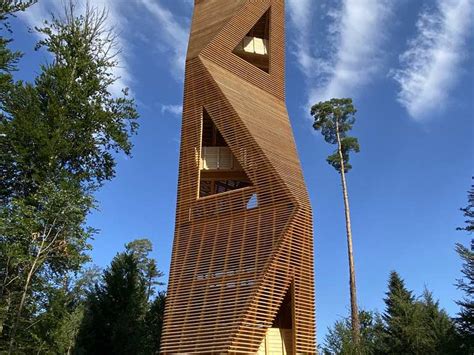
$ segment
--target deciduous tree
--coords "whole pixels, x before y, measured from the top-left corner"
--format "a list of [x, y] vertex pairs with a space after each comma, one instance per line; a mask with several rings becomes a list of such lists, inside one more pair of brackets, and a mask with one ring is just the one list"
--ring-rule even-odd
[[[0, 349], [12, 353], [34, 342], [26, 337], [20, 344], [20, 330], [31, 329], [47, 307], [39, 307], [38, 297], [47, 297], [46, 290], [54, 291], [48, 280], [65, 277], [71, 272], [77, 271], [87, 258], [88, 240], [94, 231], [85, 225], [85, 218], [94, 205], [93, 192], [115, 174], [115, 152], [131, 153], [130, 137], [137, 129], [137, 114], [133, 100], [128, 97], [126, 88], [121, 96], [111, 95], [111, 86], [116, 79], [112, 71], [117, 64], [115, 56], [117, 50], [114, 34], [105, 27], [106, 12], [88, 7], [84, 14], [77, 14], [73, 0], [66, 5], [64, 16], [57, 16], [37, 29], [43, 36], [37, 48], [49, 51], [53, 60], [43, 65], [34, 83], [14, 82], [11, 73], [15, 68], [20, 55], [7, 50], [8, 40], [3, 37], [0, 43], [0, 145], [2, 152], [0, 156], [0, 203], [1, 230], [0, 235]], [[0, 19], [6, 19], [15, 9], [24, 10], [32, 1], [5, 1], [0, 4]]]

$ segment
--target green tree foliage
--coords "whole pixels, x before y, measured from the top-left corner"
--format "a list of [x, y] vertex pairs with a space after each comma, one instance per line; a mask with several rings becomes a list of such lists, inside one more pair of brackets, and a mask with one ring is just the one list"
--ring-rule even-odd
[[[353, 168], [349, 162], [350, 151], [359, 152], [360, 148], [357, 138], [346, 135], [354, 127], [356, 110], [350, 98], [344, 98], [342, 99], [332, 99], [328, 101], [318, 103], [312, 107], [311, 114], [315, 119], [313, 128], [321, 132], [326, 142], [330, 144], [337, 144], [338, 147], [334, 153], [327, 158], [328, 163], [334, 167], [340, 173], [344, 164], [344, 172], [347, 172]], [[339, 153], [339, 147], [342, 153], [343, 161], [342, 165]]]
[[[88, 241], [95, 231], [85, 224], [87, 215], [94, 206], [93, 192], [115, 174], [115, 152], [131, 153], [130, 137], [137, 129], [137, 114], [133, 99], [128, 98], [126, 88], [121, 96], [112, 96], [110, 89], [115, 80], [112, 69], [117, 65], [114, 35], [105, 26], [106, 12], [88, 8], [85, 14], [76, 14], [73, 1], [66, 6], [64, 16], [56, 17], [37, 30], [43, 35], [36, 49], [46, 49], [53, 58], [51, 62], [43, 65], [34, 83], [14, 82], [12, 73], [17, 67], [20, 54], [8, 49], [9, 39], [2, 35], [0, 42], [0, 173], [0, 297], [0, 351], [36, 353], [35, 344], [52, 343], [51, 339], [41, 339], [41, 322], [51, 324], [51, 317], [45, 316], [45, 311], [67, 320], [79, 316], [61, 300], [68, 298], [68, 291], [63, 294], [58, 291], [70, 275], [78, 271], [87, 259]], [[0, 20], [8, 30], [7, 19], [17, 11], [25, 10], [33, 1], [1, 1], [0, 6]], [[58, 305], [65, 305], [61, 311]]]
[[352, 232], [348, 192], [345, 174], [352, 168], [349, 161], [351, 151], [359, 152], [360, 148], [357, 138], [346, 135], [352, 128], [355, 122], [355, 116], [356, 110], [350, 98], [345, 98], [341, 99], [332, 99], [328, 101], [318, 103], [311, 108], [311, 114], [314, 118], [313, 129], [321, 131], [327, 143], [338, 145], [336, 151], [326, 159], [334, 168], [339, 172], [341, 179], [346, 221], [346, 229], [348, 254], [351, 312], [352, 336], [356, 344], [359, 342], [360, 334], [359, 310], [358, 312], [355, 266], [353, 251]]
[[[37, 307], [43, 297], [48, 284], [52, 280], [63, 277], [70, 271], [78, 271], [81, 265], [88, 259], [84, 252], [88, 248], [87, 241], [92, 233], [91, 229], [82, 227], [92, 203], [90, 196], [84, 196], [80, 190], [75, 186], [64, 184], [58, 187], [50, 183], [42, 185], [40, 189], [29, 198], [30, 203], [26, 203], [24, 199], [13, 199], [10, 208], [2, 210], [0, 216], [0, 227], [1, 251], [7, 262], [3, 271], [2, 300], [10, 306], [5, 317], [4, 332], [10, 335], [9, 347], [13, 352], [15, 339], [18, 330], [28, 328], [37, 321], [36, 314], [42, 310]], [[25, 337], [25, 345], [33, 342]]]
[[382, 348], [381, 342], [383, 330], [383, 325], [381, 317], [378, 313], [367, 311], [360, 311], [359, 316], [361, 329], [360, 336], [360, 344], [354, 344], [352, 336], [351, 322], [351, 318], [347, 317], [336, 322], [332, 328], [329, 328], [322, 349], [322, 354], [328, 355], [333, 354], [342, 354], [346, 355], [351, 354], [379, 354]]
[[121, 253], [115, 257], [110, 266], [104, 273], [103, 280], [90, 295], [87, 302], [87, 308], [83, 324], [80, 332], [78, 348], [86, 354], [133, 354], [143, 346], [144, 320], [147, 310], [145, 285], [141, 276], [137, 261], [132, 253]]
[[[12, 72], [17, 70], [17, 64], [22, 55], [22, 53], [18, 51], [13, 51], [8, 48], [8, 44], [13, 40], [6, 36], [4, 32], [8, 32], [11, 33], [9, 21], [9, 17], [13, 16], [20, 11], [25, 11], [30, 6], [36, 2], [36, 0], [29, 0], [25, 1], [15, 0], [0, 0], [0, 31], [2, 31], [0, 38], [0, 110], [4, 107], [3, 103], [11, 91], [13, 83]], [[0, 118], [3, 114], [0, 111]]]
[[403, 353], [414, 354], [447, 354], [454, 346], [454, 328], [452, 322], [444, 310], [440, 310], [438, 302], [434, 301], [431, 293], [425, 291], [423, 297], [417, 300], [413, 295], [405, 286], [404, 282], [396, 272], [392, 272], [390, 276], [388, 289], [385, 300], [386, 307], [383, 317], [385, 323], [384, 342], [384, 352], [388, 354], [399, 354]]
[[[456, 250], [463, 262], [461, 271], [462, 277], [456, 281], [456, 287], [464, 293], [463, 299], [456, 302], [460, 306], [460, 310], [455, 320], [460, 337], [463, 350], [467, 353], [474, 353], [474, 239], [471, 239], [471, 244], [469, 248], [460, 243], [456, 244]], [[467, 219], [464, 227], [457, 229], [467, 231], [470, 235], [474, 230], [474, 184], [468, 193], [468, 206], [461, 209], [464, 215]]]
[[474, 350], [474, 242], [472, 242], [470, 250], [461, 244], [457, 244], [456, 250], [463, 261], [462, 270], [463, 278], [458, 279], [456, 283], [457, 288], [464, 292], [464, 298], [456, 303], [460, 306], [460, 311], [456, 319], [456, 324], [465, 344], [469, 349]]
[[152, 243], [147, 239], [138, 239], [128, 243], [125, 247], [127, 252], [133, 253], [137, 259], [138, 263], [139, 269], [145, 281], [147, 299], [147, 303], [155, 292], [155, 287], [164, 284], [157, 280], [163, 276], [163, 273], [157, 269], [156, 261], [148, 256], [152, 249]]
[[105, 271], [102, 280], [90, 293], [87, 300], [85, 315], [80, 331], [76, 351], [80, 354], [153, 354], [157, 352], [159, 348], [164, 308], [165, 297], [164, 293], [159, 293], [154, 301], [150, 305], [147, 299], [150, 282], [157, 284], [156, 278], [161, 276], [160, 271], [150, 280], [145, 268], [150, 264], [149, 252], [151, 252], [151, 244], [146, 238], [132, 242], [126, 245], [126, 251], [117, 255], [113, 260], [110, 267]]
[[[389, 280], [388, 289], [385, 300], [386, 308], [383, 318], [387, 326], [386, 329], [386, 341], [387, 347], [392, 353], [396, 353], [403, 350], [411, 340], [409, 337], [405, 336], [405, 333], [410, 333], [409, 326], [413, 324], [414, 312], [414, 297], [411, 292], [407, 290], [403, 281], [396, 272], [391, 272]], [[413, 335], [417, 335], [416, 329]]]
[[465, 354], [457, 342], [454, 326], [452, 321], [444, 310], [440, 309], [438, 302], [434, 300], [432, 294], [426, 290], [421, 297], [417, 298], [405, 286], [404, 282], [396, 272], [391, 272], [385, 302], [386, 308], [384, 313], [380, 315], [376, 312], [360, 312], [361, 328], [361, 336], [359, 345], [354, 342], [351, 332], [350, 317], [339, 321], [329, 330], [322, 348], [324, 354], [391, 354], [395, 355], [404, 354]]
[[430, 350], [434, 354], [445, 354], [462, 353], [457, 342], [455, 328], [452, 320], [444, 309], [440, 309], [439, 302], [434, 299], [432, 293], [425, 289], [421, 300], [418, 301], [418, 307], [421, 307], [424, 320], [425, 331], [428, 338], [430, 338], [429, 346], [424, 350], [426, 351]]
[[46, 294], [47, 297], [42, 306], [44, 310], [38, 318], [34, 326], [28, 330], [37, 341], [35, 345], [35, 352], [42, 351], [53, 354], [71, 354], [75, 346], [76, 340], [82, 321], [84, 315], [85, 303], [87, 295], [93, 288], [99, 279], [101, 272], [98, 268], [94, 267], [83, 270], [78, 277], [68, 277], [62, 279], [62, 287], [51, 287]]
[[145, 341], [144, 354], [157, 354], [160, 349], [161, 339], [163, 324], [166, 296], [165, 292], [159, 292], [150, 307], [145, 318]]
[[471, 185], [471, 188], [469, 192], [468, 190], [468, 206], [464, 208], [460, 208], [463, 213], [463, 215], [467, 218], [465, 221], [465, 226], [463, 227], [458, 228], [458, 230], [462, 230], [466, 231], [470, 233], [474, 231], [474, 185]]
[[130, 135], [137, 130], [137, 116], [133, 99], [128, 98], [125, 89], [122, 97], [111, 96], [110, 87], [116, 79], [111, 71], [117, 64], [114, 58], [114, 35], [105, 28], [106, 13], [90, 9], [83, 15], [76, 15], [72, 3], [63, 18], [55, 18], [37, 31], [45, 35], [36, 48], [45, 48], [54, 58], [52, 62], [44, 65], [34, 84], [16, 85], [4, 104], [5, 116], [0, 127], [10, 159], [2, 165], [4, 177], [0, 186], [1, 198], [7, 201], [14, 196], [24, 197], [35, 191], [44, 180], [73, 179], [92, 188], [113, 177], [115, 163], [113, 152], [131, 153]]

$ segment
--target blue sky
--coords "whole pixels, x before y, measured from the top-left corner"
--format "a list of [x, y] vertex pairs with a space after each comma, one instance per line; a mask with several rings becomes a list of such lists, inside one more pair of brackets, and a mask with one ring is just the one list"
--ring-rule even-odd
[[[352, 216], [359, 303], [362, 308], [384, 310], [383, 299], [389, 272], [396, 269], [405, 279], [408, 287], [419, 295], [426, 285], [451, 315], [458, 310], [454, 302], [460, 295], [453, 285], [459, 275], [460, 261], [453, 249], [456, 241], [468, 242], [468, 236], [454, 230], [464, 222], [459, 208], [465, 206], [474, 166], [474, 53], [473, 36], [474, 0], [469, 0], [287, 0], [287, 104], [314, 212], [316, 298], [318, 339], [322, 340], [328, 326], [340, 317], [348, 314], [349, 296], [343, 203], [338, 175], [324, 160], [332, 150], [311, 127], [310, 104], [331, 97], [353, 97], [358, 110], [354, 134], [360, 141], [362, 152], [352, 158], [354, 169], [347, 175]], [[168, 274], [174, 226], [184, 62], [193, 1], [186, 0], [94, 0], [94, 4], [108, 8], [110, 24], [116, 28], [122, 52], [116, 73], [120, 78], [112, 89], [116, 92], [123, 86], [128, 86], [136, 99], [140, 116], [141, 131], [133, 139], [135, 146], [132, 159], [118, 155], [117, 176], [96, 194], [101, 207], [89, 217], [89, 224], [101, 230], [93, 243], [92, 258], [97, 265], [105, 267], [124, 244], [138, 237], [150, 238], [156, 247], [153, 253], [161, 270]], [[27, 30], [61, 8], [59, 0], [42, 0], [14, 22], [14, 47], [25, 52], [17, 77], [28, 80], [39, 72], [38, 65], [50, 59], [46, 53], [33, 51], [37, 36]]]

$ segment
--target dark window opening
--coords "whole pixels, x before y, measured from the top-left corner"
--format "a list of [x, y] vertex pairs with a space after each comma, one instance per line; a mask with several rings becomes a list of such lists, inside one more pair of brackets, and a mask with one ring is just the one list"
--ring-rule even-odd
[[200, 197], [203, 197], [212, 195], [226, 192], [235, 190], [247, 187], [252, 185], [249, 181], [239, 180], [205, 180], [201, 179], [200, 188]]
[[213, 122], [206, 110], [204, 110], [203, 113], [202, 141], [202, 147], [226, 147], [227, 145], [224, 139], [219, 131]]
[[292, 322], [292, 287], [290, 287], [287, 292], [280, 306], [280, 308], [274, 321], [272, 327], [276, 328], [287, 329], [293, 329]]

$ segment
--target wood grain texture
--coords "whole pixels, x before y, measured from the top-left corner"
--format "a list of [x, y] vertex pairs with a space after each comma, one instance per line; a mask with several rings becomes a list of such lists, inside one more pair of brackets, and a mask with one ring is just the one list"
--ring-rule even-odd
[[[186, 68], [175, 233], [166, 307], [161, 352], [166, 354], [219, 353], [257, 353], [267, 331], [273, 324], [287, 291], [292, 289], [292, 354], [315, 354], [315, 336], [312, 213], [284, 100], [284, 2], [280, 0], [197, 0], [195, 6]], [[199, 198], [202, 117], [204, 108], [209, 115], [247, 176], [252, 185], [241, 189]], [[267, 73], [234, 54], [233, 50], [260, 18], [270, 8], [270, 71]], [[255, 193], [258, 199], [258, 207], [247, 209], [247, 203]]]

